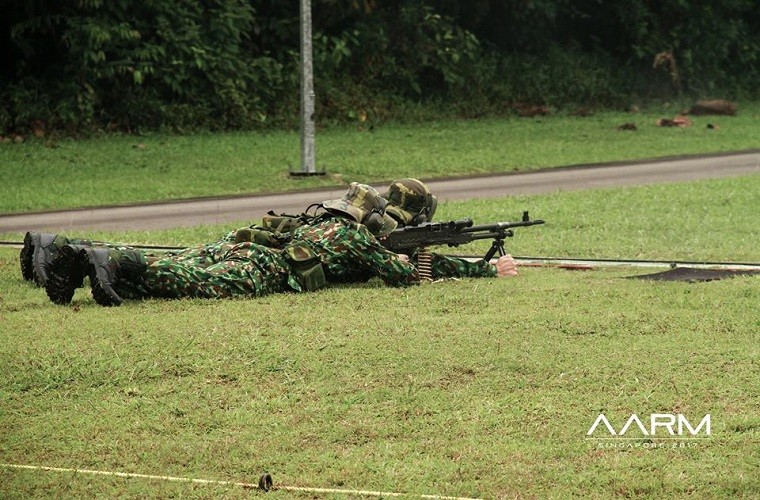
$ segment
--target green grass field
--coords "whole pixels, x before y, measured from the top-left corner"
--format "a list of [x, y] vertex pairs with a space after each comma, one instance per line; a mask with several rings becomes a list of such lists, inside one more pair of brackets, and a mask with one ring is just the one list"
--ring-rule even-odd
[[[624, 278], [659, 269], [603, 268], [591, 271], [523, 267], [517, 278], [450, 281], [400, 290], [377, 283], [330, 288], [311, 294], [284, 294], [249, 300], [134, 301], [116, 309], [96, 306], [86, 288], [78, 290], [71, 307], [54, 307], [41, 290], [21, 281], [16, 250], [0, 249], [0, 462], [247, 482], [256, 482], [262, 472], [272, 473], [276, 485], [496, 498], [611, 497], [760, 497], [760, 407], [757, 399], [760, 319], [758, 277], [739, 277], [707, 283], [658, 283]], [[582, 255], [592, 257], [738, 261], [760, 262], [760, 176], [733, 179], [442, 204], [439, 218], [511, 219], [527, 208], [547, 225], [519, 230], [508, 248], [517, 255]], [[0, 468], [0, 497], [143, 497], [240, 498], [256, 494], [243, 487]], [[586, 432], [601, 412], [618, 429], [633, 412], [646, 420], [651, 413], [682, 414], [694, 425], [710, 413], [712, 436], [692, 441], [658, 441], [630, 431], [633, 440], [604, 442], [587, 439]], [[230, 226], [145, 233], [99, 233], [102, 237], [130, 242], [184, 244], [211, 239]], [[351, 498], [356, 494], [272, 491], [273, 498]], [[463, 250], [477, 254], [484, 245]]]
[[[419, 125], [385, 125], [370, 131], [344, 127], [317, 132], [317, 167], [328, 171], [325, 177], [291, 178], [287, 172], [300, 169], [298, 132], [274, 132], [266, 134], [237, 134], [113, 136], [83, 140], [34, 140], [19, 144], [0, 144], [0, 213], [260, 192], [278, 192], [321, 186], [346, 184], [351, 181], [382, 182], [411, 175], [422, 179], [534, 169], [548, 167], [760, 148], [760, 103], [741, 104], [736, 117], [692, 117], [694, 125], [686, 129], [656, 127], [657, 118], [672, 118], [679, 110], [674, 106], [633, 113], [602, 112], [589, 117], [557, 116], [547, 118], [433, 122]], [[625, 123], [635, 123], [638, 131], [621, 131], [616, 128]], [[718, 129], [707, 129], [707, 123], [718, 125]]]

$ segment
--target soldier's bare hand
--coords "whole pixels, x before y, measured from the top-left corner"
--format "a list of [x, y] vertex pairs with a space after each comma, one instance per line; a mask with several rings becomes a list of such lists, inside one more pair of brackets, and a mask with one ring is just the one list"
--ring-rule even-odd
[[397, 254], [400, 260], [401, 260], [404, 262], [409, 262], [409, 256], [405, 254]]
[[497, 274], [500, 277], [518, 276], [517, 263], [511, 255], [505, 255], [498, 258], [496, 264]]

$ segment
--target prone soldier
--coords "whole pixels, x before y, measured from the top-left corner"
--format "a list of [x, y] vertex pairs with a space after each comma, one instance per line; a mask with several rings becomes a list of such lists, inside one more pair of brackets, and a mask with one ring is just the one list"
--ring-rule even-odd
[[[200, 280], [204, 269], [232, 259], [253, 260], [270, 263], [270, 271], [277, 260], [259, 247], [287, 248], [292, 253], [303, 232], [293, 228], [289, 234], [278, 233], [269, 223], [228, 232], [218, 241], [195, 247], [164, 253], [148, 252], [119, 244], [67, 238], [57, 235], [27, 233], [20, 256], [22, 273], [25, 279], [33, 279], [45, 287], [52, 301], [63, 304], [70, 302], [76, 288], [82, 286], [89, 268], [101, 270], [101, 279], [92, 279], [93, 295], [97, 295], [100, 303], [121, 303], [122, 298], [135, 298], [158, 296], [156, 290], [140, 286], [140, 281], [122, 280], [120, 294], [110, 284], [106, 255], [110, 252], [113, 261], [121, 263], [125, 275], [136, 269], [159, 262], [182, 273], [195, 273], [183, 279], [188, 283]], [[400, 226], [412, 226], [432, 220], [438, 202], [421, 180], [407, 178], [393, 182], [381, 201], [388, 208], [384, 219], [393, 220]], [[431, 257], [432, 277], [436, 279], [446, 278], [512, 276], [517, 274], [515, 261], [509, 256], [502, 256], [495, 265], [481, 259], [475, 262], [433, 253]], [[219, 287], [212, 290], [161, 292], [171, 296], [197, 296], [254, 295], [261, 294], [264, 289], [278, 287], [256, 275], [250, 285], [235, 284], [240, 289], [234, 293]], [[341, 272], [332, 272], [330, 277], [332, 282], [356, 282], [365, 281], [378, 273], [365, 266], [345, 266]], [[332, 200], [322, 203], [328, 214], [335, 215], [337, 204], [344, 208], [343, 214], [360, 221], [362, 214], [347, 212], [353, 205]], [[325, 216], [302, 216], [294, 226], [321, 223]], [[291, 275], [290, 288], [300, 291], [300, 286]], [[411, 265], [418, 268], [417, 253], [412, 252]], [[55, 261], [58, 270], [50, 281], [50, 269]], [[304, 257], [298, 266], [303, 267], [310, 257]], [[62, 249], [65, 256], [55, 259]], [[408, 257], [400, 254], [399, 259], [403, 261]], [[242, 243], [256, 243], [256, 247]], [[210, 272], [218, 272], [218, 266]]]
[[387, 202], [370, 186], [353, 183], [341, 199], [322, 202], [325, 213], [293, 231], [293, 237], [283, 249], [272, 248], [252, 242], [228, 243], [220, 245], [221, 259], [210, 265], [190, 263], [176, 256], [148, 257], [134, 249], [79, 245], [62, 245], [48, 270], [49, 278], [46, 287], [49, 296], [55, 303], [69, 303], [77, 286], [81, 286], [85, 277], [89, 275], [94, 301], [105, 306], [119, 306], [125, 298], [134, 299], [151, 297], [174, 298], [192, 297], [205, 298], [251, 297], [286, 291], [309, 291], [318, 289], [328, 283], [351, 281], [352, 276], [372, 274], [392, 286], [408, 286], [418, 282], [417, 270], [413, 265], [384, 247], [374, 236], [385, 236], [396, 227], [396, 222], [385, 213]]

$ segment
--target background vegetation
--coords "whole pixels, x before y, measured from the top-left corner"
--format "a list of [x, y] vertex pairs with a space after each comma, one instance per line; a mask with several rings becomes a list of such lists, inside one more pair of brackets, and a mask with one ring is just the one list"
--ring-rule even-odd
[[[637, 99], [670, 99], [681, 96], [752, 98], [758, 95], [760, 76], [760, 4], [753, 0], [709, 2], [626, 0], [621, 2], [549, 0], [478, 0], [467, 3], [453, 0], [314, 0], [314, 54], [319, 123], [356, 122], [372, 125], [385, 121], [443, 117], [505, 116], [529, 105], [557, 108], [622, 107]], [[181, 131], [198, 128], [231, 130], [295, 126], [298, 118], [298, 0], [167, 0], [163, 1], [43, 0], [3, 0], [0, 35], [0, 133], [107, 130], [141, 131], [163, 127]]]

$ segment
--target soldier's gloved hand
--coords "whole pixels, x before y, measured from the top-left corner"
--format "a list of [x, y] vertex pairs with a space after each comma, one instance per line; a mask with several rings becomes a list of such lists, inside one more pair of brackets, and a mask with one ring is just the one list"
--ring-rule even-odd
[[518, 274], [517, 268], [517, 264], [513, 257], [509, 254], [499, 257], [496, 263], [497, 273], [498, 277], [502, 277], [517, 276]]

